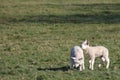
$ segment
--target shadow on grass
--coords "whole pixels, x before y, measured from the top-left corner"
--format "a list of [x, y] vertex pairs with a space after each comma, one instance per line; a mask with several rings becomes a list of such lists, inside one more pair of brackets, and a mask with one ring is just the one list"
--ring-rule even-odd
[[[54, 7], [60, 6], [64, 6], [69, 8], [70, 5], [70, 9], [67, 9], [71, 11], [73, 8], [74, 12], [77, 11], [76, 13], [74, 14], [70, 14], [66, 15], [64, 14], [60, 15], [56, 15], [52, 14], [52, 15], [48, 13], [47, 15], [32, 15], [20, 16], [13, 18], [14, 17], [9, 17], [1, 19], [0, 18], [0, 23], [10, 22], [14, 23], [15, 22], [23, 22], [27, 23], [25, 22], [36, 23], [51, 23], [49, 24], [56, 23], [99, 23], [97, 24], [102, 23], [112, 24], [115, 23], [120, 23], [120, 8], [119, 4], [120, 6], [119, 2], [118, 4], [69, 4], [71, 5], [66, 4], [62, 5], [58, 4], [60, 5], [54, 4], [42, 4], [46, 6], [49, 5], [50, 5]], [[79, 14], [78, 10], [79, 11], [81, 11]]]
[[64, 66], [62, 67], [49, 68], [40, 68], [40, 67], [36, 69], [39, 71], [44, 71], [48, 70], [53, 71], [67, 71], [71, 68], [68, 66]]

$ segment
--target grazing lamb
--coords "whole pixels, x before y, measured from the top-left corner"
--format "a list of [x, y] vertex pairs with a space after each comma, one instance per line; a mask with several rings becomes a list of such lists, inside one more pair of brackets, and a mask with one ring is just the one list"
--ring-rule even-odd
[[85, 69], [84, 64], [84, 57], [83, 50], [79, 47], [81, 46], [75, 46], [71, 49], [70, 58], [70, 67], [71, 69], [79, 67], [80, 72], [81, 71]]
[[106, 69], [110, 68], [109, 67], [110, 61], [108, 55], [109, 57], [109, 54], [108, 49], [103, 46], [94, 46], [96, 47], [89, 46], [88, 41], [86, 40], [82, 43], [81, 47], [82, 45], [82, 49], [84, 49], [89, 56], [90, 58], [89, 62], [90, 64], [89, 68], [92, 70], [94, 70], [94, 66], [93, 68], [94, 64], [94, 62], [96, 57], [100, 57], [101, 60], [99, 65], [97, 66], [100, 67], [101, 67], [101, 65], [105, 60], [107, 62]]

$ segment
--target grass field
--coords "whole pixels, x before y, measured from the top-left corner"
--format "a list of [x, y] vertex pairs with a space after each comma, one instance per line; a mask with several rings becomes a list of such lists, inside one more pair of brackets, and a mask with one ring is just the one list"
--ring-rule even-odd
[[[120, 24], [120, 0], [0, 0], [0, 80], [120, 80]], [[89, 64], [88, 61], [88, 57], [85, 53], [85, 64], [86, 70], [81, 72], [76, 69], [72, 70], [69, 69], [69, 56], [71, 47], [75, 45], [80, 45], [87, 38], [91, 45], [95, 46], [96, 45], [102, 45], [108, 48], [110, 53], [109, 52], [110, 61], [111, 59], [110, 67], [107, 71], [104, 64], [101, 69], [98, 69], [98, 65], [99, 59], [96, 59], [95, 64], [95, 69], [96, 70], [92, 71], [88, 69]]]

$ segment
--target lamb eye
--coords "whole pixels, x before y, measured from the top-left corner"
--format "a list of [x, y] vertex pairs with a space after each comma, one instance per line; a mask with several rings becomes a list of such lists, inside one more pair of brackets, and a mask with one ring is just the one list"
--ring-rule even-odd
[[77, 60], [82, 60], [82, 58], [81, 58]]

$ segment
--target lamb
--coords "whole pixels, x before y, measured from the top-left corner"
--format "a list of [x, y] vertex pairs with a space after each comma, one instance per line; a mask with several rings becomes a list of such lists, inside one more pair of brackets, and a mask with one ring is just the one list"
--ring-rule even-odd
[[97, 66], [100, 68], [102, 63], [106, 61], [107, 62], [106, 69], [110, 68], [109, 67], [110, 61], [109, 57], [109, 53], [108, 49], [103, 46], [94, 46], [96, 47], [89, 46], [88, 41], [86, 40], [81, 44], [82, 48], [83, 49], [84, 49], [89, 56], [90, 58], [89, 62], [90, 64], [89, 68], [92, 70], [94, 70], [94, 66], [93, 68], [94, 64], [94, 62], [96, 57], [100, 57], [101, 60], [99, 65]]
[[79, 47], [81, 46], [75, 46], [71, 49], [70, 58], [70, 69], [77, 68], [78, 66], [80, 71], [81, 71], [85, 69], [84, 63], [84, 59], [83, 50]]

